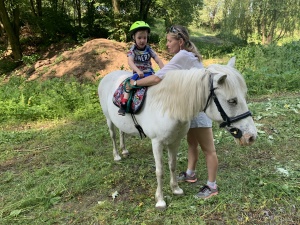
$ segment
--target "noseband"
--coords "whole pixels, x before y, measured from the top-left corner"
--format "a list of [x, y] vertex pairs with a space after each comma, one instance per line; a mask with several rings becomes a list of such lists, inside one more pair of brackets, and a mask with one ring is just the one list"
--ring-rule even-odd
[[[205, 112], [209, 104], [211, 99], [213, 99], [218, 110], [219, 111], [224, 122], [223, 121], [220, 125], [220, 128], [226, 127], [230, 127], [232, 123], [236, 122], [245, 118], [252, 115], [250, 111], [248, 111], [240, 115], [233, 117], [228, 117], [221, 105], [214, 91], [216, 88], [213, 87], [213, 80], [211, 75], [210, 77], [210, 93], [206, 103], [205, 107], [203, 111]], [[230, 134], [236, 138], [241, 138], [242, 136], [242, 132], [240, 129], [233, 127], [229, 129]]]

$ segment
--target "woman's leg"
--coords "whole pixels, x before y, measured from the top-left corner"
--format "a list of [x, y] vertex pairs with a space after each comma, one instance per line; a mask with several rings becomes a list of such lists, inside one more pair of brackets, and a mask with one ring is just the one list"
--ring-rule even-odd
[[190, 128], [187, 134], [188, 152], [188, 170], [195, 171], [199, 156], [199, 152], [198, 145], [199, 145], [198, 140], [197, 138], [198, 134], [197, 128]]
[[196, 132], [194, 132], [195, 129], [193, 128], [189, 130], [187, 134], [188, 150], [188, 163], [186, 172], [181, 172], [178, 177], [178, 181], [182, 181], [189, 182], [193, 183], [197, 181], [197, 178], [195, 174], [196, 166], [198, 161], [199, 153], [197, 137]]
[[206, 162], [208, 171], [208, 181], [211, 182], [215, 182], [216, 180], [217, 173], [218, 167], [218, 160], [213, 140], [213, 135], [212, 128], [194, 128], [198, 131], [195, 131], [197, 139], [206, 158]]
[[208, 173], [208, 179], [207, 184], [201, 187], [199, 191], [196, 195], [196, 197], [204, 199], [206, 199], [218, 194], [218, 189], [216, 184], [216, 180], [218, 167], [218, 160], [213, 140], [213, 137], [212, 128], [196, 128], [197, 130], [197, 137], [198, 143], [199, 143], [206, 158], [206, 161]]

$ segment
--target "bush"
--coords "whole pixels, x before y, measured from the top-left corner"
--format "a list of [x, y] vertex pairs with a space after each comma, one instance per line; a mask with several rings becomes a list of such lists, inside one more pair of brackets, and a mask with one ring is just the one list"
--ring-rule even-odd
[[150, 43], [158, 44], [160, 41], [160, 39], [159, 34], [155, 33], [156, 32], [151, 32], [149, 40], [149, 44]]
[[234, 49], [233, 54], [237, 56], [238, 60], [237, 61], [236, 68], [244, 74], [249, 88], [249, 93], [258, 95], [262, 94], [266, 94], [270, 92], [295, 91], [299, 90], [300, 82], [299, 76], [300, 74], [300, 41], [286, 44], [282, 46], [272, 45], [265, 46], [259, 45], [249, 45], [246, 47]]
[[[93, 107], [99, 107], [98, 99], [96, 92], [97, 88], [95, 84], [91, 83], [80, 84], [74, 79], [69, 80], [62, 78], [56, 78], [42, 82], [36, 81], [32, 81], [28, 82], [23, 78], [16, 76], [10, 78], [9, 82], [1, 85], [0, 88], [0, 122], [4, 121], [8, 119], [18, 121], [33, 121], [41, 119], [55, 119], [64, 117], [71, 114], [77, 117], [84, 117], [91, 116], [85, 111]], [[90, 113], [93, 110], [89, 110]]]
[[217, 37], [211, 36], [203, 36], [201, 37], [191, 37], [191, 39], [197, 47], [199, 50], [202, 56], [206, 59], [218, 57], [221, 57], [228, 54], [232, 53], [233, 49], [237, 46], [245, 46], [245, 44], [240, 42], [233, 42], [226, 40], [221, 39]]
[[20, 65], [20, 62], [16, 62], [11, 59], [10, 59], [4, 58], [6, 59], [1, 59], [0, 62], [0, 76], [4, 74], [8, 74], [9, 73]]

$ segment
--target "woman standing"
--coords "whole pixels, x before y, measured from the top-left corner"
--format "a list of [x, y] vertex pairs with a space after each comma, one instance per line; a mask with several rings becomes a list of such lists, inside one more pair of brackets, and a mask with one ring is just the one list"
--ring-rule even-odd
[[[216, 183], [216, 179], [218, 166], [218, 160], [213, 140], [212, 121], [207, 117], [205, 113], [201, 112], [191, 121], [190, 128], [187, 134], [188, 150], [188, 163], [186, 172], [181, 172], [178, 178], [178, 181], [197, 182], [196, 173], [196, 167], [199, 156], [199, 151], [198, 146], [200, 146], [205, 156], [208, 172], [208, 179], [206, 184], [202, 186], [196, 196], [200, 198], [206, 199], [218, 194], [218, 188]], [[172, 70], [198, 68], [203, 68], [202, 58], [194, 44], [190, 40], [189, 34], [186, 28], [179, 25], [171, 27], [167, 35], [167, 47], [169, 52], [174, 55], [168, 64], [154, 74], [137, 81], [135, 83], [131, 82], [132, 85], [143, 86], [151, 86], [160, 82], [168, 71]]]

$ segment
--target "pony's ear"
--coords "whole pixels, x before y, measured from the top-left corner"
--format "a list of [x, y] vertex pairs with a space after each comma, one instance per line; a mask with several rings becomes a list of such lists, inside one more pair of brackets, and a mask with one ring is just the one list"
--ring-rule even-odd
[[217, 75], [218, 77], [217, 76], [217, 81], [218, 85], [220, 85], [224, 84], [225, 80], [227, 77], [227, 75], [225, 74], [221, 75]]
[[233, 67], [235, 66], [236, 57], [232, 57], [229, 61], [227, 65]]

